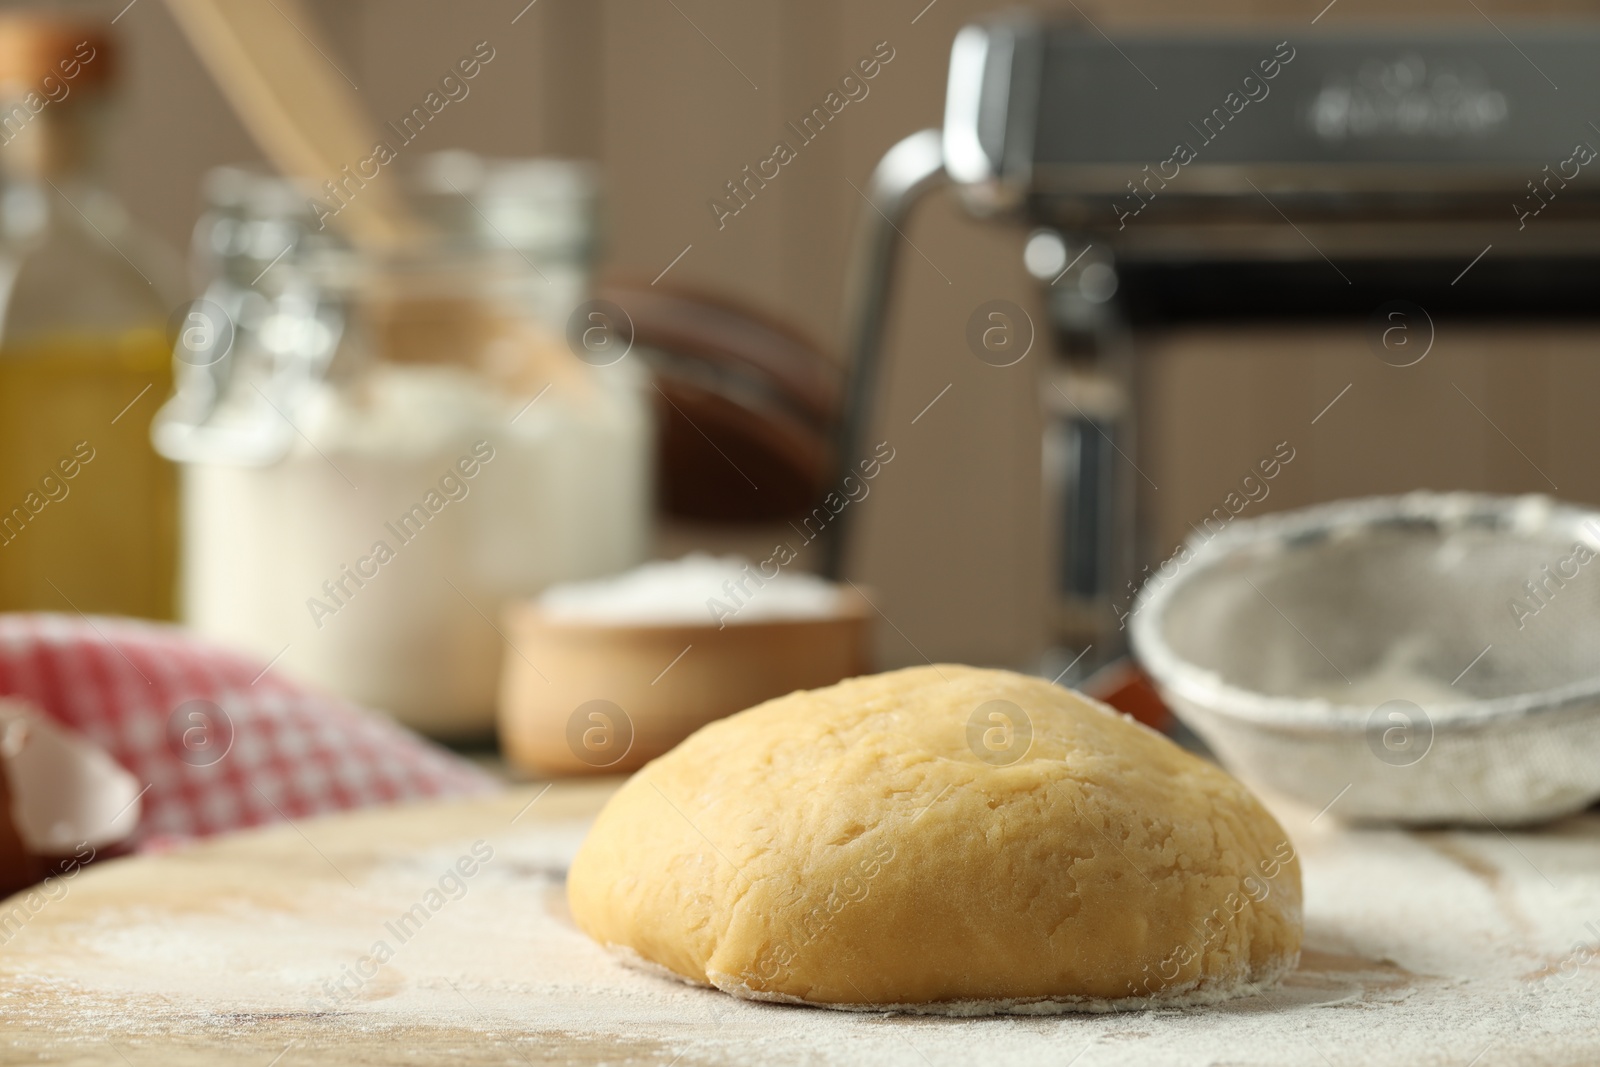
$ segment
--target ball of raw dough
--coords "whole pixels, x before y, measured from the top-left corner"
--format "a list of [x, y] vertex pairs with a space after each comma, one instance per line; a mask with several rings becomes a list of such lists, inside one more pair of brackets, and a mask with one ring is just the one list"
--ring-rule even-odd
[[1072, 691], [1010, 672], [941, 665], [859, 678], [773, 700], [706, 727], [634, 775], [607, 804], [570, 868], [568, 902], [580, 927], [602, 944], [688, 979], [747, 998], [969, 1014], [1104, 1009], [1150, 1003], [1208, 1003], [1270, 984], [1296, 964], [1302, 934], [1299, 864], [1284, 832], [1253, 795], [1225, 773], [1143, 726]]

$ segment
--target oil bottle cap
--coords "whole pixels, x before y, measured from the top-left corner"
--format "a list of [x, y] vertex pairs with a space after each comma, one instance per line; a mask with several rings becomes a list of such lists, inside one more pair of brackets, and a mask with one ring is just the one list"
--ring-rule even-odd
[[37, 92], [41, 98], [54, 99], [61, 97], [60, 85], [79, 87], [103, 85], [115, 75], [116, 49], [109, 26], [99, 22], [65, 18], [37, 12], [0, 13], [0, 85], [12, 90], [23, 88]]

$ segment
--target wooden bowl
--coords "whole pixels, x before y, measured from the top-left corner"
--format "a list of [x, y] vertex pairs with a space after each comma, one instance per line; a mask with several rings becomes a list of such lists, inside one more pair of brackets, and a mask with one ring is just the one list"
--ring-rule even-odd
[[497, 727], [503, 754], [512, 764], [527, 771], [554, 775], [628, 772], [669, 750], [702, 725], [790, 691], [826, 686], [869, 670], [869, 604], [847, 589], [837, 614], [823, 618], [730, 623], [719, 630], [714, 624], [622, 624], [550, 619], [534, 602], [517, 602], [506, 611], [510, 645], [503, 659]]

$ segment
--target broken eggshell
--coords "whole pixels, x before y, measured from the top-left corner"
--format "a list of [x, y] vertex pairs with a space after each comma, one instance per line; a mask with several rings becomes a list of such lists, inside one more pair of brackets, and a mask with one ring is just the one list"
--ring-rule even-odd
[[128, 838], [139, 824], [141, 791], [138, 780], [89, 739], [58, 724], [24, 701], [0, 698], [0, 752], [11, 793], [11, 817], [24, 844], [36, 856], [68, 855], [85, 844], [100, 849]]

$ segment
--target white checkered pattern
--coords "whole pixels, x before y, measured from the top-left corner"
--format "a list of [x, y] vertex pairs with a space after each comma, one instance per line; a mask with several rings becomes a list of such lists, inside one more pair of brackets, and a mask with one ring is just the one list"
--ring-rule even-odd
[[[416, 736], [381, 715], [291, 682], [257, 658], [208, 644], [175, 627], [127, 619], [43, 614], [0, 614], [0, 695], [23, 698], [57, 721], [86, 735], [147, 785], [141, 822], [132, 843], [140, 848], [249, 826], [352, 808], [485, 792], [496, 788], [492, 778], [465, 761]], [[209, 701], [224, 710], [233, 726], [233, 743], [226, 755], [206, 767], [184, 762], [168, 725], [178, 707], [191, 699]]]

